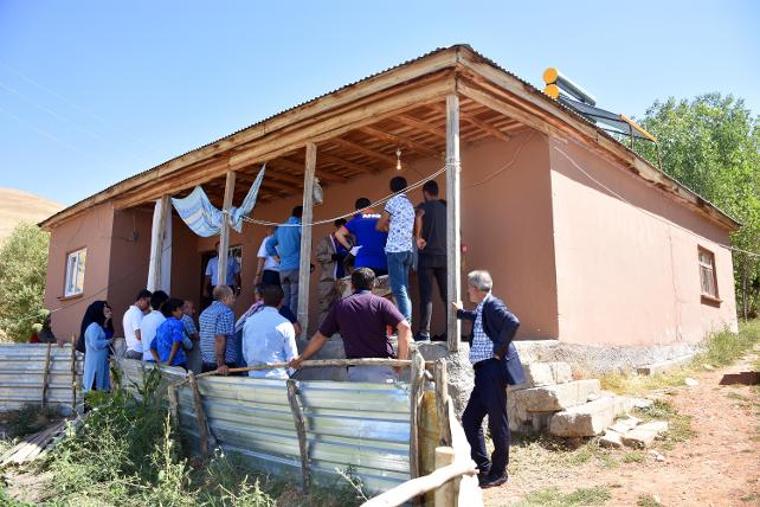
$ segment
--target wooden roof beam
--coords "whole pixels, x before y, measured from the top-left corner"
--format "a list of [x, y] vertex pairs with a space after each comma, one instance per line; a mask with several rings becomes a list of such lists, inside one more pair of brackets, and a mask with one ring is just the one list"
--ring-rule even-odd
[[378, 160], [395, 167], [396, 161], [394, 157], [380, 153], [348, 140], [338, 137], [328, 140], [332, 143], [337, 144], [343, 147], [360, 153], [371, 158]]
[[435, 127], [426, 122], [408, 115], [399, 115], [393, 118], [394, 120], [407, 126], [415, 128], [426, 132], [440, 139], [445, 140], [446, 138], [445, 131]]
[[[318, 177], [322, 180], [329, 183], [343, 183], [349, 179], [344, 176], [326, 171], [328, 170], [319, 171]], [[304, 172], [304, 163], [295, 161], [282, 157], [281, 157], [272, 161], [275, 165], [278, 163], [292, 170]], [[297, 178], [291, 174], [289, 178], [295, 182], [297, 180], [303, 187], [303, 178], [301, 177]], [[322, 156], [318, 155], [318, 159]]]
[[439, 156], [436, 150], [423, 144], [395, 134], [391, 134], [370, 126], [360, 128], [359, 130], [369, 135], [397, 145], [398, 146], [403, 146], [424, 155], [435, 157]]
[[[495, 138], [507, 142], [511, 141], [511, 136], [503, 132], [492, 125], [491, 124], [479, 119], [474, 115], [464, 111], [461, 111], [461, 119], [485, 132]], [[443, 113], [445, 110], [444, 106], [438, 104], [434, 104], [431, 106]]]
[[379, 171], [377, 168], [360, 164], [347, 160], [335, 155], [319, 151], [318, 158], [324, 162], [338, 165], [350, 170], [365, 173], [370, 172], [374, 173]]

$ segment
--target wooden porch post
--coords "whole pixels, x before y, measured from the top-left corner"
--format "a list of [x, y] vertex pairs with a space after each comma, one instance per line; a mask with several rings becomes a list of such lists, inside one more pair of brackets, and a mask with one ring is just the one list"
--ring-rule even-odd
[[306, 337], [308, 333], [310, 283], [310, 262], [312, 246], [313, 194], [316, 164], [317, 146], [313, 143], [306, 143], [306, 149], [304, 182], [302, 223], [307, 225], [302, 226], [301, 232], [299, 278], [298, 299], [297, 318], [302, 327], [302, 337]]
[[152, 226], [149, 269], [146, 287], [151, 291], [155, 291], [161, 289], [168, 292], [171, 288], [165, 286], [167, 280], [170, 280], [171, 246], [171, 206], [168, 194], [155, 201]]
[[[460, 174], [461, 168], [459, 134], [460, 116], [458, 95], [447, 95], [446, 100], [446, 188], [447, 210], [447, 292], [449, 301], [461, 301], [461, 295], [461, 240], [460, 236], [461, 224], [460, 201]], [[448, 345], [450, 351], [457, 351], [459, 346], [461, 331], [461, 325], [452, 306], [447, 304], [448, 317], [447, 321]]]
[[[229, 216], [225, 213], [224, 218], [224, 222], [221, 230], [218, 255], [219, 262], [218, 269], [218, 278], [217, 283], [220, 285], [226, 285], [228, 262], [229, 240], [230, 231], [229, 222]], [[236, 175], [235, 171], [228, 171], [226, 174], [225, 195], [224, 193], [223, 210], [228, 213], [232, 206], [234, 194]]]

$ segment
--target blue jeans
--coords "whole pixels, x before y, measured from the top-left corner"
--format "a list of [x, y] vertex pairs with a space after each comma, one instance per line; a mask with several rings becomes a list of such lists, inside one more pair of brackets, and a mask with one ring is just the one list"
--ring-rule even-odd
[[411, 251], [405, 252], [390, 252], [386, 253], [391, 289], [400, 312], [410, 324], [412, 315], [411, 306], [411, 301], [409, 295], [409, 271], [412, 265], [413, 256]]

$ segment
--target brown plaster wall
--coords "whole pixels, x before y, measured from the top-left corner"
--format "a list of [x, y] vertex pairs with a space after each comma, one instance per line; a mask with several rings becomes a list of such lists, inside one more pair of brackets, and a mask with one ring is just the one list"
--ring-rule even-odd
[[[695, 343], [711, 332], [726, 327], [736, 331], [737, 325], [731, 252], [720, 244], [729, 244], [729, 233], [685, 206], [674, 201], [621, 167], [615, 166], [575, 143], [556, 139], [551, 141], [551, 173], [559, 298], [559, 338], [566, 342], [594, 345], [655, 345], [682, 342]], [[719, 291], [723, 301], [719, 306], [704, 304], [700, 296], [700, 278], [697, 257], [698, 245], [707, 248], [715, 254]]]
[[[78, 335], [82, 317], [88, 305], [94, 301], [108, 298], [109, 292], [108, 284], [114, 212], [110, 202], [95, 206], [77, 217], [63, 223], [51, 231], [48, 264], [44, 302], [46, 307], [52, 311], [52, 327], [55, 335], [67, 339], [74, 335]], [[83, 295], [63, 300], [65, 276], [65, 268], [67, 253], [87, 247], [84, 280], [84, 290]]]

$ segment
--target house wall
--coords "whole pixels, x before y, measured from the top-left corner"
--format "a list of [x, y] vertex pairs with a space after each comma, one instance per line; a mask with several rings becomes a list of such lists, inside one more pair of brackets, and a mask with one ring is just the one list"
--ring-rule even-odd
[[[52, 311], [52, 328], [57, 337], [68, 339], [74, 335], [78, 336], [82, 317], [88, 305], [94, 301], [101, 299], [108, 299], [109, 266], [111, 251], [114, 212], [111, 203], [105, 203], [93, 207], [86, 212], [59, 225], [51, 231], [49, 248], [48, 267], [44, 302], [46, 307]], [[67, 253], [86, 247], [87, 251], [85, 266], [83, 294], [70, 298], [64, 298], [65, 268]]]
[[[559, 309], [559, 339], [564, 342], [592, 345], [661, 345], [682, 342], [693, 344], [704, 338], [707, 333], [725, 328], [737, 330], [732, 260], [730, 251], [720, 245], [729, 243], [729, 232], [663, 194], [660, 190], [645, 184], [624, 168], [616, 166], [574, 142], [552, 139], [550, 143], [551, 179]], [[719, 292], [723, 302], [719, 305], [702, 303], [697, 255], [698, 245], [715, 253]]]
[[108, 300], [113, 310], [115, 336], [123, 336], [122, 322], [124, 313], [134, 301], [134, 297], [140, 290], [145, 288], [148, 277], [152, 221], [153, 213], [151, 207], [146, 207], [114, 212], [113, 222], [112, 245], [110, 256], [109, 283]]
[[[522, 322], [520, 337], [557, 337], [556, 287], [554, 270], [551, 202], [549, 194], [549, 164], [546, 138], [538, 134], [522, 133], [506, 144], [500, 141], [484, 141], [462, 147], [462, 239], [468, 250], [463, 254], [462, 273], [478, 268], [491, 270], [495, 280], [496, 291], [519, 316]], [[200, 293], [199, 279], [201, 253], [214, 249], [215, 238], [198, 238], [180, 221], [174, 220], [172, 291], [180, 297], [197, 297]], [[394, 167], [382, 172], [357, 177], [346, 183], [324, 186], [325, 203], [314, 208], [315, 221], [332, 218], [352, 210], [356, 198], [364, 196], [374, 201], [389, 194], [389, 180], [397, 174]], [[264, 226], [245, 223], [242, 234], [231, 232], [230, 245], [242, 245], [242, 292], [235, 307], [236, 314], [240, 314], [251, 304], [258, 249], [265, 234]], [[296, 192], [291, 196], [257, 205], [253, 216], [258, 219], [280, 222], [288, 217], [291, 209], [302, 202], [301, 192]], [[402, 156], [404, 168], [402, 173], [411, 184], [443, 167], [442, 161], [429, 158], [406, 159]], [[317, 329], [318, 303], [315, 292], [320, 266], [312, 259], [316, 267], [311, 279], [310, 318], [309, 334]], [[435, 290], [432, 333], [442, 333], [445, 329], [444, 308]], [[312, 252], [320, 239], [334, 230], [332, 223], [314, 226]], [[415, 318], [419, 313], [416, 274], [412, 273], [410, 282], [413, 305], [413, 326], [416, 330]], [[423, 199], [420, 189], [409, 192], [415, 205]], [[445, 173], [437, 178], [445, 200]]]

